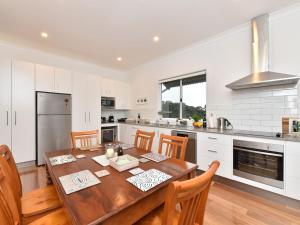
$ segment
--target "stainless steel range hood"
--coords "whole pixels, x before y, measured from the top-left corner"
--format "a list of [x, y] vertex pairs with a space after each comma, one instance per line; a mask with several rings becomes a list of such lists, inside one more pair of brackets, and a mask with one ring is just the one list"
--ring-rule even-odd
[[252, 74], [245, 77], [225, 86], [234, 90], [250, 88], [263, 87], [276, 85], [291, 84], [296, 84], [300, 78], [300, 77], [293, 75], [286, 74], [273, 72], [269, 71], [269, 14], [265, 14], [260, 16], [253, 19], [251, 23], [252, 27]]

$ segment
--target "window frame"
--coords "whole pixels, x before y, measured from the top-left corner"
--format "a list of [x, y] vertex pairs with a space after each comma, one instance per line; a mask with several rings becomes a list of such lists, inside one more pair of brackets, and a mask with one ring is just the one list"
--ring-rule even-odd
[[[166, 118], [162, 117], [162, 119], [168, 120], [181, 119], [179, 120], [186, 119], [190, 119], [188, 118], [182, 118], [183, 112], [183, 79], [198, 76], [205, 76], [205, 83], [207, 83], [207, 75], [206, 70], [201, 70], [203, 71], [198, 71], [182, 75], [178, 76], [176, 76], [161, 80], [159, 80], [160, 99], [160, 111], [162, 111], [162, 87], [163, 83], [171, 81], [179, 80], [180, 82], [180, 89], [179, 114], [179, 118]], [[207, 87], [206, 89], [206, 94], [207, 92]]]

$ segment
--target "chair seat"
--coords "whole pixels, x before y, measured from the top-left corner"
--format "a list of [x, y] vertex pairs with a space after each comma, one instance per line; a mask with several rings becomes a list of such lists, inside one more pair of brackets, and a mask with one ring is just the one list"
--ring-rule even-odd
[[23, 217], [28, 217], [32, 216], [58, 208], [62, 205], [57, 195], [55, 188], [51, 185], [44, 188], [38, 189], [28, 193], [23, 194], [21, 198], [21, 202], [22, 212]]
[[[163, 205], [155, 209], [140, 220], [133, 225], [162, 225], [162, 218], [164, 207]], [[178, 222], [180, 213], [176, 210], [175, 216], [174, 216], [172, 225], [178, 225]]]
[[64, 211], [65, 210], [61, 208], [37, 220], [27, 225], [69, 225], [70, 223], [68, 218]]

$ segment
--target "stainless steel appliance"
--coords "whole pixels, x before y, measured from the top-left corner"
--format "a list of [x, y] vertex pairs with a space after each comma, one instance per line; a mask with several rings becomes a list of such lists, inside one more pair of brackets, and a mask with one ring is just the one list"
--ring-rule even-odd
[[233, 139], [233, 174], [237, 176], [256, 181], [265, 184], [279, 188], [284, 189], [284, 146], [279, 144], [275, 144], [255, 142], [252, 141], [238, 140]]
[[261, 87], [277, 85], [292, 84], [296, 84], [300, 78], [298, 76], [287, 74], [273, 72], [269, 70], [269, 14], [264, 14], [253, 19], [251, 24], [252, 30], [252, 41], [251, 45], [252, 51], [252, 74], [226, 85], [229, 88], [235, 90], [249, 88]]
[[102, 143], [113, 142], [117, 140], [117, 126], [110, 126], [108, 127], [101, 127], [101, 137]]
[[40, 92], [36, 92], [36, 142], [36, 164], [41, 165], [45, 164], [44, 158], [44, 153], [46, 152], [70, 148], [71, 144], [70, 140], [70, 136], [72, 121], [72, 100], [71, 95], [63, 94], [50, 93]]
[[188, 142], [186, 150], [185, 161], [186, 161], [197, 164], [196, 163], [197, 157], [197, 134], [192, 132], [180, 131], [176, 130], [172, 130], [171, 133], [172, 136], [188, 137]]
[[115, 98], [113, 97], [101, 97], [101, 104], [102, 110], [111, 109], [115, 109]]
[[110, 115], [108, 119], [109, 124], [110, 123], [113, 123], [114, 121], [114, 116], [112, 115]]
[[219, 117], [218, 119], [217, 117], [217, 125], [218, 129], [222, 129], [220, 130], [227, 129], [232, 129], [233, 127], [231, 123], [230, 124], [229, 120], [223, 117]]

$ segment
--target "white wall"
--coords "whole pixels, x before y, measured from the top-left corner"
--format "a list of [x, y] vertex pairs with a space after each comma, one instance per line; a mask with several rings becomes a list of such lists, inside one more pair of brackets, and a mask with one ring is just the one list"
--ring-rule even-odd
[[0, 55], [6, 55], [14, 57], [18, 59], [30, 62], [58, 67], [72, 71], [77, 72], [89, 73], [99, 75], [105, 77], [121, 80], [128, 80], [128, 77], [126, 73], [108, 68], [99, 66], [91, 63], [78, 60], [49, 53], [38, 50], [33, 49], [20, 46], [0, 40]]
[[[142, 116], [151, 119], [157, 118], [157, 113], [160, 103], [159, 97], [158, 80], [165, 78], [200, 70], [207, 70], [207, 104], [208, 112], [218, 109], [217, 115], [230, 115], [233, 108], [233, 92], [225, 87], [225, 85], [242, 77], [248, 75], [251, 71], [251, 32], [250, 23], [240, 26], [210, 39], [184, 49], [179, 50], [166, 56], [136, 68], [129, 73], [131, 79], [132, 89], [132, 111], [131, 116], [136, 117], [136, 113], [140, 112]], [[300, 16], [300, 3], [293, 6], [274, 13], [270, 15], [270, 69], [274, 71], [300, 75], [300, 60], [299, 56], [300, 48]], [[134, 100], [139, 97], [147, 97], [150, 103], [146, 105], [136, 105]], [[234, 95], [239, 95], [237, 91]]]

